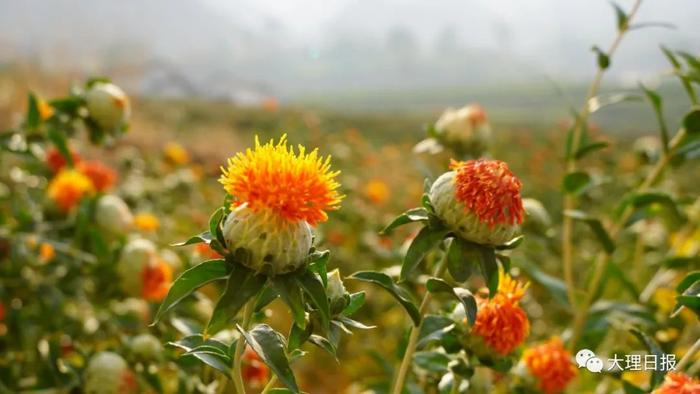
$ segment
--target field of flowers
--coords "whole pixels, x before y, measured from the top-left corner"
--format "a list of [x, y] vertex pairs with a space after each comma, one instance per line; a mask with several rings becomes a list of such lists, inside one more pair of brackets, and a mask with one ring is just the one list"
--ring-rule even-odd
[[[258, 107], [238, 107], [223, 103], [132, 98], [108, 78], [95, 78], [70, 87], [27, 93], [18, 75], [0, 78], [0, 346], [0, 393], [486, 393], [700, 393], [700, 186], [697, 181], [700, 150], [700, 109], [695, 91], [700, 81], [700, 58], [664, 48], [673, 79], [686, 92], [687, 110], [681, 119], [666, 119], [662, 95], [641, 85], [636, 95], [599, 95], [602, 79], [623, 36], [630, 28], [634, 11], [619, 11], [618, 35], [609, 50], [597, 50], [597, 72], [590, 89], [569, 121], [535, 127], [502, 123], [476, 102], [431, 116], [352, 115], [280, 105], [271, 99]], [[594, 121], [597, 112], [629, 99], [643, 101], [659, 122], [648, 126], [649, 135], [615, 136]]]

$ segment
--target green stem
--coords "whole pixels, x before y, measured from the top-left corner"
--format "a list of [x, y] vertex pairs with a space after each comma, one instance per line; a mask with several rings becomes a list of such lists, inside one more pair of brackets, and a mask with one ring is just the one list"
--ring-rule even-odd
[[453, 382], [451, 392], [451, 394], [459, 394], [460, 392], [461, 378], [453, 374]]
[[274, 386], [276, 382], [276, 376], [273, 375], [269, 380], [268, 382], [261, 393], [259, 394], [265, 394], [269, 392]]
[[[566, 172], [569, 173], [576, 171], [577, 165], [576, 153], [579, 149], [585, 124], [591, 112], [590, 107], [590, 100], [595, 97], [600, 89], [606, 69], [599, 66], [587, 93], [585, 101], [574, 126], [570, 151], [566, 161]], [[576, 310], [576, 293], [573, 268], [573, 218], [564, 214], [562, 228], [562, 260], [563, 270], [567, 291], [567, 297], [573, 309]], [[623, 28], [621, 28], [613, 41], [606, 54], [610, 59], [617, 50], [625, 34], [629, 28], [630, 22], [637, 12], [641, 4], [641, 0], [637, 0], [632, 7], [627, 18], [627, 22]], [[564, 212], [574, 209], [576, 204], [574, 196], [570, 194], [565, 194], [563, 204], [564, 208]]]
[[[392, 394], [401, 394], [410, 367], [418, 338], [422, 325], [422, 318], [426, 312], [432, 295], [426, 289], [426, 292], [420, 306], [419, 311], [421, 318], [421, 323], [416, 327], [412, 328], [404, 355], [392, 390]], [[446, 267], [446, 254], [440, 261], [435, 268], [434, 277], [439, 277], [443, 275]]]
[[[235, 388], [238, 394], [246, 394], [245, 385], [242, 376], [242, 356], [246, 347], [245, 339], [241, 336], [237, 342], [235, 352], [233, 369], [231, 373]], [[250, 324], [255, 304], [255, 298], [248, 301], [244, 308], [242, 326], [244, 330], [247, 330]]]
[[694, 344], [686, 353], [682, 359], [680, 360], [675, 369], [678, 371], [682, 371], [690, 362], [695, 354], [699, 351], [700, 351], [700, 339], [698, 339]]

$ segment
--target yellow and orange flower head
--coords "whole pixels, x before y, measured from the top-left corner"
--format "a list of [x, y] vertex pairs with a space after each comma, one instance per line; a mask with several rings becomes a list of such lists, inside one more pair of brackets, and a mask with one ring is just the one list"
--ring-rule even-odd
[[498, 290], [495, 296], [490, 299], [483, 298], [479, 300], [479, 306], [475, 323], [470, 333], [481, 338], [486, 347], [501, 355], [508, 355], [524, 341], [529, 333], [529, 321], [524, 311], [519, 305], [519, 301], [523, 296], [528, 285], [523, 285], [501, 271]]
[[46, 242], [42, 242], [39, 247], [39, 260], [43, 263], [48, 263], [52, 261], [55, 257], [56, 253], [55, 252], [55, 248], [51, 244]]
[[166, 160], [170, 163], [176, 165], [182, 165], [187, 164], [190, 160], [189, 154], [185, 148], [181, 145], [176, 142], [168, 142], [163, 148], [163, 153]]
[[90, 179], [96, 191], [101, 192], [108, 190], [115, 184], [117, 177], [117, 173], [111, 168], [101, 162], [93, 160], [82, 162], [77, 166], [78, 170]]
[[253, 349], [249, 347], [247, 347], [243, 355], [242, 379], [248, 384], [253, 387], [261, 387], [268, 381], [269, 373], [269, 369], [267, 366]]
[[232, 199], [232, 211], [224, 222], [224, 234], [228, 250], [237, 254], [241, 263], [258, 272], [273, 275], [291, 272], [301, 267], [305, 262], [312, 240], [311, 226], [327, 220], [327, 211], [338, 209], [342, 196], [338, 193], [339, 184], [334, 180], [339, 173], [330, 170], [330, 157], [320, 158], [316, 149], [308, 154], [303, 146], [298, 146], [298, 152], [287, 146], [286, 135], [276, 144], [271, 140], [262, 145], [256, 137], [255, 149], [250, 149], [229, 159], [227, 168], [223, 168], [220, 182]]
[[165, 262], [158, 258], [152, 258], [150, 262], [143, 269], [141, 273], [142, 285], [142, 297], [147, 300], [152, 301], [160, 301], [167, 295], [172, 281], [172, 268]]
[[572, 356], [565, 348], [561, 340], [555, 337], [545, 343], [526, 349], [523, 353], [523, 361], [531, 374], [537, 379], [539, 387], [545, 394], [554, 394], [562, 392], [566, 387], [577, 375], [577, 368], [572, 360]]
[[520, 191], [522, 185], [519, 179], [511, 172], [506, 163], [495, 160], [480, 159], [461, 162], [453, 161], [450, 166], [452, 170], [440, 176], [432, 185], [429, 195], [437, 215], [452, 230], [464, 239], [481, 244], [498, 245], [505, 243], [517, 235], [523, 220], [524, 212]]
[[63, 169], [50, 181], [47, 192], [48, 196], [63, 212], [70, 211], [83, 197], [93, 192], [94, 188], [90, 179], [80, 172], [75, 170]]
[[675, 372], [669, 372], [666, 376], [664, 381], [661, 386], [656, 389], [652, 394], [700, 394], [700, 379], [693, 378], [683, 373]]
[[377, 204], [382, 204], [387, 201], [390, 195], [390, 191], [386, 183], [378, 179], [374, 179], [367, 182], [364, 188], [364, 194], [372, 203]]
[[47, 120], [53, 116], [55, 112], [53, 107], [44, 100], [45, 99], [38, 98], [37, 101], [37, 107], [39, 114], [40, 117], [42, 121], [46, 121]]

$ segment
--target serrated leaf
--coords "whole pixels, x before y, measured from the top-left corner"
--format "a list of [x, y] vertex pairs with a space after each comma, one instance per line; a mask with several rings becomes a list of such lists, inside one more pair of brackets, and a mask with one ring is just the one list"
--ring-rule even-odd
[[467, 318], [470, 324], [474, 324], [476, 319], [477, 307], [476, 299], [470, 291], [466, 289], [458, 287], [453, 287], [443, 280], [438, 278], [429, 278], [426, 284], [427, 289], [432, 293], [443, 293], [451, 295], [455, 300], [461, 303], [464, 307]]
[[361, 271], [353, 274], [349, 278], [377, 284], [389, 292], [404, 308], [411, 318], [415, 327], [420, 326], [421, 317], [418, 309], [411, 298], [410, 294], [404, 289], [395, 284], [389, 276], [383, 273], [374, 271]]
[[307, 270], [301, 274], [293, 276], [294, 280], [309, 297], [311, 302], [310, 303], [316, 307], [319, 313], [324, 330], [328, 331], [330, 322], [330, 307], [326, 293], [323, 284], [318, 276], [312, 272]]
[[591, 177], [586, 172], [580, 171], [568, 173], [563, 179], [562, 184], [562, 190], [566, 193], [570, 194], [579, 195], [589, 187], [591, 183]]
[[[193, 356], [208, 365], [223, 373], [225, 376], [229, 377], [231, 366], [230, 357], [226, 357], [226, 352], [228, 346], [214, 339], [209, 338], [205, 340], [201, 334], [195, 334], [183, 338], [178, 341], [169, 342], [168, 345], [176, 347], [185, 351], [187, 355]], [[207, 351], [197, 352], [193, 350], [204, 346], [210, 349], [216, 349], [216, 351]]]
[[275, 289], [282, 299], [287, 305], [289, 307], [295, 322], [300, 328], [304, 329], [306, 326], [306, 315], [304, 305], [304, 301], [302, 295], [302, 291], [295, 280], [287, 275], [272, 278]]
[[214, 333], [224, 328], [226, 324], [235, 318], [238, 313], [252, 297], [259, 293], [267, 282], [267, 277], [263, 275], [258, 275], [253, 271], [236, 263], [228, 278], [225, 290], [218, 301], [206, 329], [207, 333]]
[[576, 220], [582, 221], [587, 224], [594, 233], [608, 255], [613, 252], [615, 248], [614, 242], [600, 220], [592, 217], [582, 211], [574, 210], [568, 210], [564, 212], [564, 214]]
[[164, 314], [197, 289], [213, 281], [226, 279], [231, 270], [230, 267], [223, 259], [205, 261], [183, 272], [172, 284], [165, 298], [159, 307], [152, 325], [157, 324]]
[[244, 337], [246, 341], [251, 347], [271, 369], [282, 383], [295, 393], [299, 393], [299, 389], [297, 385], [295, 377], [289, 363], [289, 360], [285, 351], [285, 344], [283, 336], [275, 331], [267, 324], [259, 324], [251, 330], [247, 332], [239, 325], [237, 325], [238, 330]]
[[424, 208], [413, 208], [403, 213], [397, 217], [387, 226], [380, 232], [383, 234], [387, 234], [391, 233], [394, 229], [403, 225], [419, 221], [428, 221], [428, 211]]
[[403, 262], [400, 275], [400, 281], [406, 281], [412, 273], [414, 271], [430, 250], [441, 242], [449, 232], [449, 230], [443, 229], [435, 229], [426, 226], [422, 228], [412, 241], [409, 247]]
[[338, 361], [337, 354], [336, 350], [332, 343], [327, 339], [319, 335], [313, 334], [309, 336], [308, 341], [318, 347], [324, 350], [336, 360], [336, 362]]

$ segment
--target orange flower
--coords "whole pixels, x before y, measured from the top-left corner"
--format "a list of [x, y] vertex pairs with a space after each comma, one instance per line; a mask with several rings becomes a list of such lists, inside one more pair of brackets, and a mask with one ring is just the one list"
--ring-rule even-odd
[[365, 186], [364, 191], [367, 198], [372, 202], [376, 204], [381, 204], [387, 200], [389, 196], [390, 192], [388, 186], [383, 181], [379, 180], [370, 180]]
[[327, 210], [336, 210], [342, 198], [337, 191], [339, 185], [334, 178], [340, 173], [330, 171], [330, 157], [320, 158], [316, 149], [308, 154], [303, 146], [298, 146], [298, 155], [292, 147], [287, 147], [286, 134], [276, 144], [271, 140], [262, 146], [256, 136], [254, 150], [249, 149], [244, 153], [239, 153], [228, 160], [228, 168], [222, 168], [222, 175], [219, 181], [233, 198], [232, 208], [245, 204], [255, 212], [268, 211], [287, 222], [295, 223], [302, 220], [312, 225], [327, 220]]
[[97, 161], [86, 161], [81, 163], [77, 166], [78, 170], [90, 179], [93, 185], [94, 189], [100, 192], [110, 189], [115, 183], [117, 176], [116, 172], [101, 162]]
[[553, 394], [561, 392], [577, 374], [577, 370], [572, 360], [572, 356], [565, 348], [560, 339], [555, 337], [545, 343], [526, 349], [523, 354], [523, 361], [531, 373], [536, 377], [539, 382], [539, 388], [547, 394]]
[[264, 364], [258, 354], [249, 347], [247, 347], [243, 355], [242, 362], [243, 360], [242, 377], [244, 381], [254, 387], [260, 387], [268, 380], [269, 374], [269, 370], [266, 364]]
[[669, 372], [666, 376], [664, 381], [661, 386], [656, 389], [652, 394], [700, 394], [700, 379], [690, 377], [683, 373], [677, 372]]
[[134, 225], [140, 230], [146, 232], [153, 232], [158, 229], [160, 224], [158, 219], [155, 215], [148, 213], [140, 213], [134, 216]]
[[143, 270], [141, 274], [142, 278], [142, 295], [144, 299], [152, 301], [160, 301], [167, 295], [172, 279], [172, 269], [168, 264], [154, 257], [148, 265]]
[[502, 355], [507, 355], [523, 342], [529, 333], [529, 321], [525, 313], [518, 303], [523, 296], [527, 287], [514, 280], [502, 272], [499, 275], [500, 279], [497, 294], [491, 299], [480, 298], [476, 321], [471, 332], [481, 337], [487, 346]]
[[54, 201], [58, 207], [64, 211], [68, 211], [74, 207], [85, 195], [91, 193], [94, 189], [92, 183], [88, 177], [77, 171], [63, 169], [50, 181], [47, 192], [50, 199]]
[[462, 202], [468, 211], [474, 212], [481, 222], [488, 223], [490, 227], [503, 223], [512, 224], [521, 224], [523, 220], [523, 207], [520, 194], [521, 182], [510, 170], [505, 162], [494, 160], [480, 159], [461, 162], [452, 160], [450, 168], [456, 172], [455, 181], [455, 195], [458, 201]]
[[[50, 147], [46, 153], [46, 162], [48, 166], [53, 173], [57, 173], [66, 166], [67, 162], [61, 153], [54, 147]], [[78, 165], [81, 159], [78, 154], [74, 151], [70, 149], [70, 154], [74, 165]]]
[[205, 258], [218, 259], [223, 258], [223, 256], [211, 248], [208, 244], [204, 243], [199, 243], [195, 245], [195, 252], [200, 256]]
[[41, 262], [46, 263], [47, 263], [53, 260], [55, 256], [55, 251], [54, 247], [50, 244], [46, 242], [42, 242], [39, 248], [39, 258]]
[[262, 109], [267, 112], [273, 113], [277, 111], [279, 107], [279, 103], [277, 99], [273, 97], [269, 97], [262, 101]]
[[44, 121], [50, 118], [54, 113], [55, 112], [53, 108], [44, 100], [40, 98], [38, 98], [37, 102], [37, 106], [40, 118]]
[[4, 303], [0, 302], [0, 322], [4, 321], [6, 314], [5, 306]]

